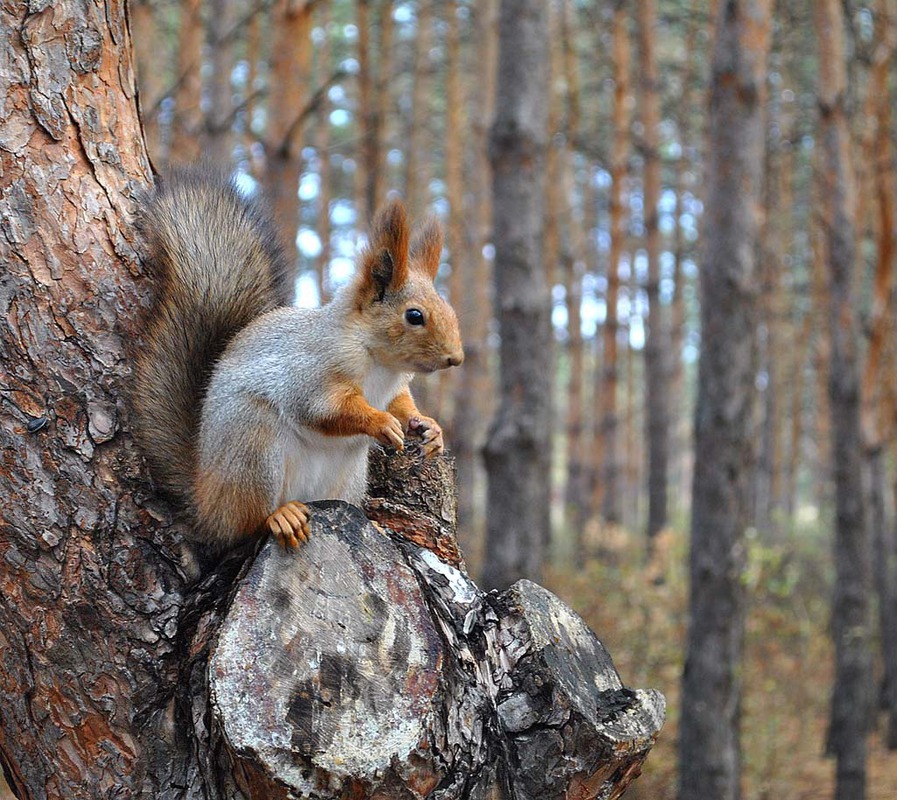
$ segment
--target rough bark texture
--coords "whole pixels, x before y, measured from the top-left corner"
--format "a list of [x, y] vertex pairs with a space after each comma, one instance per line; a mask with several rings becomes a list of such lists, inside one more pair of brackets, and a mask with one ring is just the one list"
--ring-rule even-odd
[[540, 262], [547, 125], [548, 40], [546, 10], [542, 0], [503, 0], [500, 9], [497, 99], [496, 116], [491, 133], [490, 154], [492, 163], [496, 291], [495, 306], [501, 340], [499, 408], [485, 450], [488, 481], [487, 555], [483, 579], [488, 587], [504, 587], [521, 577], [540, 575], [549, 526], [551, 398], [552, 384], [550, 311], [552, 302]]
[[832, 633], [835, 649], [835, 676], [827, 751], [836, 757], [836, 799], [862, 800], [865, 795], [867, 736], [871, 707], [870, 549], [864, 511], [862, 443], [860, 421], [860, 386], [857, 333], [853, 295], [855, 249], [849, 139], [845, 106], [847, 83], [843, 11], [837, 0], [822, 0], [814, 5], [814, 17], [819, 43], [819, 95], [820, 117], [819, 142], [824, 166], [820, 174], [830, 304], [828, 311], [831, 358], [828, 389], [831, 410], [832, 450], [835, 484], [835, 516], [834, 549], [836, 577], [832, 614]]
[[648, 505], [647, 537], [650, 545], [654, 537], [667, 525], [667, 478], [669, 455], [668, 394], [669, 390], [668, 347], [669, 328], [666, 318], [666, 310], [660, 303], [660, 266], [661, 244], [659, 221], [659, 209], [661, 186], [661, 169], [659, 143], [661, 115], [659, 77], [655, 52], [657, 13], [654, 0], [638, 0], [639, 47], [640, 53], [642, 144], [644, 166], [644, 210], [645, 242], [648, 270], [645, 292], [648, 303], [648, 314], [645, 347], [646, 402], [645, 413], [645, 437], [646, 441]]
[[690, 571], [690, 619], [683, 684], [680, 742], [680, 800], [734, 800], [740, 796], [740, 702], [745, 600], [742, 578], [745, 530], [749, 522], [755, 386], [758, 277], [755, 259], [758, 242], [758, 218], [764, 142], [762, 104], [770, 30], [769, 0], [727, 0], [719, 6], [711, 73], [708, 185], [705, 226], [705, 250], [701, 274], [701, 309], [702, 339], [695, 430], [695, 470], [692, 500]]

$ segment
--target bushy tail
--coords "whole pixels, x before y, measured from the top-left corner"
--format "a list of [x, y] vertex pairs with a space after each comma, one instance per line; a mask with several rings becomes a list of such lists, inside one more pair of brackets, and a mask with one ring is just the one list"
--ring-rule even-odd
[[186, 502], [192, 497], [196, 445], [202, 401], [214, 365], [233, 336], [259, 315], [291, 301], [293, 288], [291, 271], [278, 244], [277, 232], [255, 203], [242, 196], [225, 176], [204, 168], [178, 171], [160, 183], [139, 211], [137, 222], [144, 244], [144, 262], [153, 279], [155, 294], [147, 318], [145, 341], [137, 357], [135, 403], [138, 425], [138, 438], [159, 487]]

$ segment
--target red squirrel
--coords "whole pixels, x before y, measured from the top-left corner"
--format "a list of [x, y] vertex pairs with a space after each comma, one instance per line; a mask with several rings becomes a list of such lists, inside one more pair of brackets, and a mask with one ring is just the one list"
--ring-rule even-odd
[[412, 234], [402, 203], [393, 200], [376, 214], [355, 275], [324, 307], [308, 309], [287, 305], [292, 291], [272, 223], [254, 202], [240, 194], [231, 182], [203, 171], [188, 170], [161, 182], [143, 206], [137, 221], [144, 243], [144, 259], [155, 283], [155, 296], [148, 316], [146, 342], [137, 360], [135, 401], [139, 440], [156, 482], [187, 509], [196, 537], [212, 549], [224, 549], [249, 536], [270, 531], [283, 546], [293, 548], [308, 539], [309, 500], [339, 499], [359, 505], [365, 495], [369, 444], [373, 440], [402, 449], [406, 432], [420, 431], [426, 456], [443, 452], [443, 432], [436, 421], [420, 413], [408, 388], [414, 373], [427, 373], [461, 364], [464, 356], [455, 312], [434, 287], [442, 246], [441, 226], [431, 218]]

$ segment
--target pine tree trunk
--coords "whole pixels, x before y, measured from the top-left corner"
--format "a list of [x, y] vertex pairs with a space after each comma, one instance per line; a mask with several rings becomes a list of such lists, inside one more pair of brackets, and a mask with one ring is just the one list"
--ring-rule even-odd
[[[870, 531], [874, 570], [875, 591], [878, 597], [878, 620], [884, 666], [880, 703], [888, 715], [888, 746], [897, 750], [897, 618], [892, 614], [897, 602], [897, 565], [893, 550], [893, 536], [887, 516], [885, 499], [887, 482], [885, 460], [887, 441], [893, 437], [894, 419], [887, 412], [888, 356], [888, 345], [893, 342], [894, 283], [897, 264], [897, 178], [894, 166], [894, 149], [891, 136], [892, 116], [889, 71], [897, 43], [897, 1], [883, 0], [881, 6], [879, 37], [871, 71], [869, 93], [872, 104], [874, 130], [866, 154], [872, 174], [878, 221], [878, 246], [869, 329], [869, 341], [862, 377], [862, 421], [865, 459], [870, 491]], [[858, 211], [857, 220], [863, 220]]]
[[210, 9], [209, 29], [211, 70], [208, 88], [209, 106], [205, 121], [205, 135], [204, 154], [214, 162], [226, 164], [231, 162], [233, 141], [232, 130], [233, 119], [232, 72], [235, 64], [234, 29], [236, 18], [235, 0], [211, 0]]
[[850, 144], [845, 107], [847, 84], [843, 12], [838, 0], [822, 0], [813, 7], [819, 46], [819, 84], [821, 171], [824, 228], [830, 297], [828, 312], [831, 358], [828, 387], [832, 414], [832, 450], [835, 484], [835, 519], [834, 546], [836, 581], [832, 615], [832, 631], [835, 648], [835, 676], [827, 751], [836, 757], [836, 799], [862, 800], [865, 796], [866, 768], [866, 736], [869, 725], [871, 669], [869, 600], [871, 563], [863, 497], [858, 340], [852, 291], [855, 251], [849, 155]]
[[565, 495], [566, 519], [576, 538], [576, 551], [581, 552], [583, 527], [588, 507], [586, 476], [586, 464], [588, 448], [584, 393], [586, 382], [586, 364], [582, 328], [583, 277], [585, 254], [584, 228], [582, 211], [575, 208], [574, 198], [578, 195], [584, 197], [590, 188], [584, 179], [576, 192], [576, 173], [575, 148], [580, 136], [580, 86], [573, 36], [577, 28], [576, 7], [568, 0], [562, 0], [560, 8], [559, 31], [561, 43], [566, 114], [561, 182], [564, 200], [563, 208], [566, 225], [562, 230], [561, 245], [568, 314], [568, 344], [569, 372], [567, 422], [567, 477]]
[[[317, 273], [319, 298], [322, 304], [328, 299], [329, 285], [329, 266], [332, 254], [331, 239], [332, 228], [330, 215], [332, 194], [332, 183], [330, 149], [330, 104], [326, 92], [317, 107], [317, 123], [315, 131], [315, 144], [317, 159], [317, 167], [320, 181], [317, 199], [317, 233], [322, 247], [317, 260]], [[331, 4], [323, 1], [320, 5], [319, 24], [324, 32], [323, 40], [318, 49], [318, 86], [325, 86], [332, 70], [331, 45]]]
[[[420, 0], [417, 7], [416, 30], [414, 40], [414, 57], [412, 81], [410, 125], [407, 134], [407, 147], [405, 151], [405, 204], [411, 216], [415, 217], [422, 213], [428, 199], [429, 173], [430, 166], [425, 159], [427, 130], [428, 104], [431, 82], [431, 64], [430, 57], [433, 21], [433, 0]], [[446, 114], [451, 111], [451, 105], [447, 102]], [[450, 73], [447, 69], [447, 81], [451, 80]], [[447, 137], [452, 136], [451, 131], [446, 132]]]
[[705, 249], [701, 274], [701, 320], [702, 340], [695, 428], [695, 469], [692, 500], [689, 607], [691, 611], [683, 682], [679, 750], [679, 800], [737, 800], [740, 796], [740, 704], [745, 602], [743, 581], [744, 537], [750, 515], [756, 361], [755, 331], [758, 320], [758, 280], [756, 259], [764, 140], [762, 107], [771, 21], [770, 0], [722, 0], [717, 18], [711, 71], [708, 188], [705, 222]]
[[629, 97], [630, 45], [628, 26], [628, 13], [624, 3], [619, 3], [614, 13], [612, 33], [613, 37], [613, 65], [614, 85], [612, 119], [613, 136], [611, 162], [610, 217], [610, 249], [607, 272], [606, 315], [602, 333], [603, 372], [596, 370], [596, 376], [601, 376], [600, 385], [595, 388], [599, 394], [600, 452], [603, 463], [595, 488], [595, 506], [609, 524], [622, 522], [622, 494], [620, 440], [620, 423], [618, 407], [619, 360], [617, 347], [620, 325], [618, 314], [620, 288], [620, 264], [626, 239], [624, 200], [624, 182], [626, 178], [629, 142]]
[[169, 157], [171, 163], [189, 163], [195, 161], [199, 155], [202, 120], [200, 105], [202, 82], [201, 73], [204, 32], [201, 14], [202, 0], [184, 0], [180, 9], [178, 40], [178, 77], [174, 95], [175, 112], [172, 128], [172, 140]]
[[275, 40], [272, 51], [270, 87], [265, 152], [265, 186], [275, 214], [289, 258], [295, 262], [298, 258], [296, 240], [299, 224], [299, 202], [297, 197], [302, 165], [303, 124], [308, 111], [312, 48], [310, 36], [313, 22], [314, 1], [310, 0], [280, 0], [275, 8], [274, 25]]
[[487, 246], [492, 240], [492, 194], [491, 167], [488, 156], [489, 129], [494, 113], [497, 53], [498, 0], [481, 0], [473, 10], [474, 20], [476, 62], [483, 73], [473, 88], [470, 148], [474, 153], [469, 181], [472, 206], [472, 244], [469, 263], [470, 272], [466, 290], [455, 306], [464, 334], [465, 362], [462, 370], [456, 403], [454, 454], [458, 465], [459, 523], [459, 539], [475, 574], [479, 574], [483, 562], [484, 534], [484, 504], [477, 490], [486, 482], [481, 455], [487, 424], [493, 412], [491, 399], [494, 394], [488, 337], [488, 328], [491, 315], [491, 259], [486, 256]]
[[549, 527], [552, 366], [551, 362], [551, 300], [539, 255], [542, 251], [544, 172], [547, 139], [548, 58], [547, 21], [542, 0], [503, 0], [500, 8], [497, 104], [490, 145], [493, 178], [496, 314], [501, 339], [499, 406], [485, 450], [488, 484], [487, 550], [483, 580], [488, 587], [505, 587], [521, 576], [540, 576]]
[[131, 24], [134, 34], [134, 48], [140, 100], [141, 116], [149, 155], [156, 164], [163, 159], [161, 133], [159, 122], [159, 109], [164, 91], [163, 84], [164, 71], [159, 68], [158, 57], [158, 43], [157, 10], [153, 0], [136, 0], [130, 4]]
[[654, 0], [638, 0], [641, 90], [641, 112], [644, 170], [644, 204], [645, 244], [648, 263], [648, 274], [645, 292], [648, 303], [648, 313], [645, 348], [646, 389], [645, 412], [647, 454], [648, 502], [647, 536], [650, 549], [653, 538], [667, 525], [667, 491], [669, 448], [668, 400], [669, 384], [668, 324], [665, 310], [660, 301], [660, 264], [661, 244], [659, 222], [659, 209], [661, 186], [661, 168], [659, 148], [660, 104], [660, 86], [655, 53], [657, 14]]

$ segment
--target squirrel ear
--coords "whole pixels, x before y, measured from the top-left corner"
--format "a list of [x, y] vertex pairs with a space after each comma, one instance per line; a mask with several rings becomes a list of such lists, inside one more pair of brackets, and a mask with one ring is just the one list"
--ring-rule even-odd
[[398, 200], [393, 200], [379, 211], [372, 222], [369, 243], [365, 251], [362, 264], [364, 281], [381, 301], [387, 289], [395, 290], [401, 287], [407, 279], [408, 268], [409, 230], [404, 205]]
[[417, 262], [434, 281], [439, 268], [443, 242], [443, 233], [439, 221], [431, 215], [425, 221], [414, 237], [411, 247], [411, 258]]

